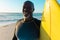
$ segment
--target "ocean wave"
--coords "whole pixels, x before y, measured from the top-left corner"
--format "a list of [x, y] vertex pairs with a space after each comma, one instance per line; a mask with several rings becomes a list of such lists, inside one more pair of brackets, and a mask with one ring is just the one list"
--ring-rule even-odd
[[[5, 13], [3, 14], [4, 13], [0, 14], [0, 22], [12, 22], [10, 21], [14, 22], [12, 21], [18, 21], [18, 20], [23, 18], [23, 14], [19, 13]], [[36, 13], [32, 16], [34, 17], [40, 20], [41, 20], [42, 14], [38, 13]]]

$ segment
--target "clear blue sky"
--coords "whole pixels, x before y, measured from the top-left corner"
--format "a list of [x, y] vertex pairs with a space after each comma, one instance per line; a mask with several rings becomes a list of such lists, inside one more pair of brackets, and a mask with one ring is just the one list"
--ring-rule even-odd
[[[35, 7], [35, 11], [33, 12], [42, 12], [44, 6], [45, 0], [28, 0], [33, 2]], [[23, 7], [23, 3], [27, 0], [22, 1], [24, 0], [21, 0], [20, 6], [21, 4]], [[21, 6], [21, 8], [22, 8], [22, 7]]]
[[[23, 4], [26, 0], [0, 0], [0, 12], [22, 12], [22, 8]], [[35, 11], [33, 12], [42, 12], [44, 7], [45, 0], [29, 0], [33, 2], [35, 7]], [[58, 0], [59, 1], [60, 3], [60, 0]]]

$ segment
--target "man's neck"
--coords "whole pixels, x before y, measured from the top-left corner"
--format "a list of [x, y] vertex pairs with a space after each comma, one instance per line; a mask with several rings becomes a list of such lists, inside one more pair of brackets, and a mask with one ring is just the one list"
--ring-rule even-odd
[[24, 21], [30, 21], [34, 18], [32, 17], [26, 18], [25, 16]]

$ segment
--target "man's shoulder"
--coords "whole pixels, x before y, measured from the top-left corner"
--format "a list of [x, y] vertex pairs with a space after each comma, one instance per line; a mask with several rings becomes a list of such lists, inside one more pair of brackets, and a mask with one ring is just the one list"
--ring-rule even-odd
[[36, 19], [35, 17], [34, 20], [35, 21], [39, 23], [41, 23], [41, 20]]
[[34, 19], [35, 23], [39, 26], [41, 25], [41, 20], [39, 20], [35, 18]]
[[18, 20], [16, 24], [17, 25], [19, 25], [23, 23], [24, 22], [23, 18], [19, 20]]

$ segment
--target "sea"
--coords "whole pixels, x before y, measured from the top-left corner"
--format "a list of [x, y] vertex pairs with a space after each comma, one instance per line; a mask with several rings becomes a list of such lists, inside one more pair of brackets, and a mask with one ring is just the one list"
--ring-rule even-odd
[[[13, 23], [16, 23], [18, 20], [23, 18], [23, 14], [21, 13], [0, 13], [0, 27], [3, 26]], [[41, 20], [42, 14], [43, 13], [33, 13], [33, 17], [39, 19], [37, 20]]]

